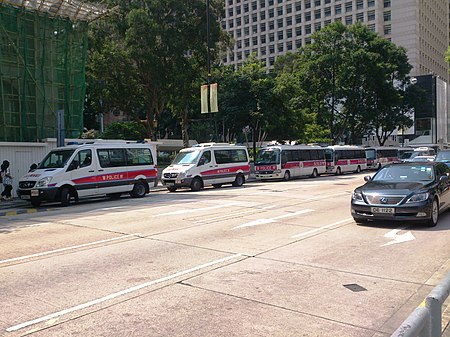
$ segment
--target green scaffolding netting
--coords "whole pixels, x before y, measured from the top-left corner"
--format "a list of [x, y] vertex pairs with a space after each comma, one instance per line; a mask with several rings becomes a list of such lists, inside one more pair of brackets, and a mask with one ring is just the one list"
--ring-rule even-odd
[[58, 111], [64, 110], [65, 134], [67, 138], [78, 138], [83, 130], [83, 110], [86, 86], [85, 81], [85, 70], [87, 43], [87, 22], [73, 22], [68, 19], [55, 17], [13, 6], [0, 4], [0, 141], [35, 141], [46, 138], [57, 138], [57, 119]]

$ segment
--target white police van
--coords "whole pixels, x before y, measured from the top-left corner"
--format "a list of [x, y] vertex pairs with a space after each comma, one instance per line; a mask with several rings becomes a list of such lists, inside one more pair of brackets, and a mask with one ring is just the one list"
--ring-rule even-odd
[[170, 165], [163, 170], [161, 178], [163, 184], [171, 193], [182, 187], [188, 187], [195, 192], [207, 185], [211, 185], [217, 188], [225, 184], [231, 184], [234, 186], [242, 186], [248, 178], [250, 174], [250, 163], [247, 148], [244, 146], [238, 146], [222, 143], [201, 143], [190, 148], [182, 149]]
[[69, 205], [72, 200], [78, 201], [80, 198], [97, 196], [105, 194], [112, 198], [119, 198], [123, 193], [127, 193], [136, 198], [144, 197], [149, 191], [149, 185], [155, 183], [157, 178], [156, 153], [155, 146], [150, 144], [93, 142], [80, 145], [71, 145], [54, 149], [48, 153], [35, 170], [28, 173], [20, 179], [17, 194], [22, 199], [30, 201], [33, 206], [38, 206], [44, 201], [52, 202], [59, 201], [64, 206]]

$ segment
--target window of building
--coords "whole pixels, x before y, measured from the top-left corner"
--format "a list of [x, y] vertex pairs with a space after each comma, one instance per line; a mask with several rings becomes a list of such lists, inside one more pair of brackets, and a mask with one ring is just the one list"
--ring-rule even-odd
[[269, 66], [273, 66], [275, 62], [275, 58], [273, 57], [269, 57]]
[[244, 39], [244, 47], [249, 47], [250, 46], [250, 42], [249, 38], [245, 38], [247, 39]]
[[374, 7], [375, 5], [375, 0], [367, 0], [367, 7]]
[[268, 15], [269, 13], [269, 18], [273, 18], [274, 16], [274, 10], [272, 7], [270, 10], [269, 8]]
[[305, 34], [311, 34], [311, 25], [309, 24], [307, 25], [305, 25]]
[[282, 16], [283, 14], [283, 6], [282, 8], [281, 6], [277, 8], [277, 12], [278, 16]]
[[362, 22], [364, 21], [364, 13], [357, 13], [356, 16], [356, 20]]
[[296, 14], [295, 19], [295, 21], [297, 24], [302, 22], [301, 15], [302, 14]]
[[249, 27], [244, 27], [244, 35], [249, 35]]
[[258, 2], [254, 1], [252, 3], [252, 10], [255, 10], [253, 11], [257, 10], [257, 3]]
[[342, 22], [342, 18], [340, 17], [335, 17], [334, 21], [337, 22]]
[[277, 27], [279, 28], [283, 27], [283, 19], [281, 18], [282, 19], [278, 19], [277, 22]]
[[244, 17], [244, 24], [249, 24], [249, 17], [250, 16], [246, 15]]
[[266, 35], [261, 35], [260, 39], [261, 43], [261, 44], [265, 44], [266, 42]]
[[373, 9], [371, 12], [370, 10], [367, 14], [367, 17], [368, 21], [374, 21], [375, 19], [375, 12]]
[[311, 12], [306, 12], [305, 15], [305, 20], [306, 22], [311, 21]]
[[292, 24], [292, 17], [287, 17], [286, 20], [286, 26], [291, 26]]
[[315, 31], [319, 31], [322, 27], [321, 28], [321, 23], [319, 22], [317, 23], [315, 23], [314, 26]]
[[311, 44], [311, 39], [312, 38], [309, 37], [305, 38], [305, 45]]
[[266, 47], [261, 47], [260, 50], [260, 54], [262, 55], [266, 55]]
[[237, 52], [237, 58], [238, 60], [242, 60], [242, 52], [238, 51], [240, 52]]
[[261, 23], [260, 26], [260, 30], [261, 32], [265, 32], [266, 30], [266, 23]]
[[319, 9], [315, 10], [314, 15], [315, 19], [320, 19], [321, 17], [321, 11], [322, 10]]
[[234, 12], [233, 9], [234, 8], [230, 8], [229, 10], [228, 8], [228, 14], [229, 16], [233, 16], [234, 13], [232, 12]]
[[261, 20], [265, 20], [266, 16], [266, 12], [264, 11], [262, 11], [259, 13], [260, 17]]
[[287, 6], [286, 4], [286, 13], [288, 14], [292, 13], [292, 4], [288, 4]]
[[325, 20], [324, 25], [325, 26], [329, 25], [330, 23], [331, 25], [331, 20]]
[[305, 9], [307, 9], [311, 8], [311, 1], [309, 0], [305, 0]]
[[230, 7], [233, 3], [233, 0], [228, 0], [228, 4]]
[[269, 53], [272, 54], [275, 52], [275, 48], [274, 45], [270, 45], [269, 48]]
[[239, 49], [243, 48], [242, 47], [242, 41], [240, 40], [239, 39], [236, 43], [236, 47]]
[[301, 36], [302, 34], [302, 27], [300, 26], [298, 27], [296, 27], [296, 34], [297, 36]]
[[278, 40], [283, 40], [284, 36], [284, 32], [282, 31], [278, 31], [277, 36], [278, 36]]
[[295, 4], [295, 10], [297, 11], [301, 11], [302, 7], [301, 5], [301, 1], [297, 1]]
[[302, 39], [298, 39], [294, 42], [296, 43], [296, 47], [297, 49], [302, 47]]
[[350, 1], [351, 2], [346, 2], [345, 5], [345, 11], [348, 12], [352, 11], [353, 7], [352, 9], [352, 2]]
[[283, 43], [279, 43], [277, 47], [278, 47], [277, 50], [278, 48], [278, 52], [283, 52], [284, 50], [284, 48]]
[[345, 17], [345, 24], [348, 25], [352, 25], [353, 22], [352, 15], [349, 15]]
[[293, 35], [292, 30], [293, 29], [288, 29], [287, 28], [286, 33], [287, 38], [292, 38]]
[[253, 13], [255, 14], [252, 14], [252, 22], [256, 22], [257, 20], [257, 13]]
[[368, 29], [374, 32], [376, 31], [375, 26], [375, 24], [370, 24], [369, 26], [368, 24]]
[[383, 13], [383, 17], [384, 21], [391, 21], [391, 11], [387, 11]]
[[244, 12], [248, 12], [249, 11], [249, 7], [248, 3], [246, 3], [242, 6], [244, 6]]
[[270, 33], [269, 36], [269, 42], [274, 42], [275, 38], [275, 34], [274, 33]]
[[384, 31], [384, 35], [391, 35], [391, 25], [389, 24], [385, 25], [384, 25], [383, 29]]
[[390, 8], [391, 6], [391, 0], [384, 0], [384, 8]]
[[335, 4], [335, 12], [336, 16], [337, 14], [341, 14], [342, 12], [342, 8], [341, 4], [337, 4], [336, 6]]
[[256, 34], [258, 32], [257, 25], [256, 24], [252, 26], [252, 33]]
[[229, 28], [233, 28], [234, 27], [234, 23], [232, 19], [228, 21]]
[[273, 0], [269, 0], [268, 3], [269, 6], [273, 6], [274, 5], [274, 1]]
[[364, 4], [363, 0], [357, 0], [356, 2], [356, 6], [357, 10], [359, 10], [364, 8]]
[[275, 26], [274, 25], [274, 21], [273, 20], [269, 22], [269, 30], [274, 30]]
[[242, 36], [242, 30], [241, 29], [237, 29], [236, 32], [236, 37], [238, 37], [238, 38]]
[[314, 2], [316, 7], [321, 6], [321, 0], [315, 0]]
[[331, 16], [331, 7], [327, 7], [324, 9], [324, 13], [325, 17], [327, 17]]
[[286, 43], [286, 49], [288, 50], [292, 50], [293, 48], [292, 41], [291, 43], [290, 41]]
[[260, 8], [265, 8], [266, 2], [265, 0], [260, 0]]
[[325, 4], [330, 4], [331, 2], [331, 0], [325, 0]]
[[236, 7], [236, 14], [239, 15], [241, 14], [241, 6], [240, 5]]

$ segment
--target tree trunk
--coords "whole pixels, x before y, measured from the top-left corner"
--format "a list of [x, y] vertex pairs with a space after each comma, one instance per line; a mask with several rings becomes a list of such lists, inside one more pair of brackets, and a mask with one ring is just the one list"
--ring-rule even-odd
[[183, 114], [182, 115], [181, 125], [182, 127], [182, 135], [184, 149], [189, 147], [189, 137], [187, 127], [188, 129], [188, 117], [187, 119], [188, 113], [188, 107], [186, 106]]

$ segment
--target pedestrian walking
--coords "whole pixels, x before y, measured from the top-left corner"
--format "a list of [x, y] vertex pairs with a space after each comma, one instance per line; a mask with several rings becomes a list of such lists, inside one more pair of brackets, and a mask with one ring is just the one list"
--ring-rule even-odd
[[6, 160], [4, 160], [0, 167], [0, 173], [2, 180], [4, 188], [4, 190], [1, 194], [1, 199], [4, 200], [12, 200], [12, 192], [11, 194], [12, 188], [12, 183], [13, 177], [11, 176], [10, 169], [10, 163]]

